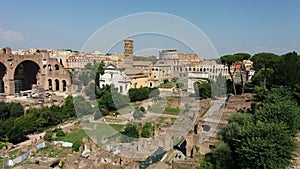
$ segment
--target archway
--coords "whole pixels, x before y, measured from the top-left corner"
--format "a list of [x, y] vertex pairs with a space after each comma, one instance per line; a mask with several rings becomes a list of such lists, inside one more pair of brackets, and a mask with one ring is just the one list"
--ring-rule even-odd
[[23, 90], [31, 90], [33, 84], [37, 84], [37, 78], [36, 78], [38, 71], [39, 73], [40, 68], [38, 64], [34, 62], [29, 60], [25, 60], [19, 64], [18, 65], [15, 70], [14, 74], [15, 88], [15, 92], [17, 93]]
[[59, 68], [58, 64], [55, 64], [55, 70], [58, 71], [59, 69]]
[[66, 87], [67, 85], [65, 80], [62, 80], [63, 93], [64, 92], [66, 91]]
[[6, 72], [6, 68], [4, 64], [0, 62], [0, 93], [4, 93], [5, 91], [5, 85], [3, 79], [4, 76]]
[[52, 90], [52, 80], [50, 79], [48, 79], [48, 89], [51, 90]]
[[59, 80], [57, 78], [55, 81], [55, 90], [58, 91], [59, 91]]

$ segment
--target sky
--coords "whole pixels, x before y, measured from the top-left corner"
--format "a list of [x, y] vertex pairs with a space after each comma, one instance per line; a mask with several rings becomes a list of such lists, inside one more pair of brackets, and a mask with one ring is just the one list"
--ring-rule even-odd
[[[300, 1], [296, 0], [227, 0], [220, 1], [214, 0], [192, 0], [188, 1], [170, 0], [153, 0], [149, 1], [139, 0], [114, 0], [110, 1], [92, 0], [88, 1], [70, 0], [53, 0], [49, 1], [29, 0], [24, 1], [20, 0], [1, 0], [0, 21], [0, 48], [8, 46], [14, 50], [31, 48], [46, 49], [70, 49], [80, 51], [84, 49], [89, 39], [100, 29], [123, 17], [137, 13], [150, 12], [166, 13], [167, 15], [179, 17], [200, 30], [219, 55], [231, 54], [241, 52], [246, 52], [252, 54], [263, 52], [272, 52], [278, 54], [283, 54], [292, 51], [300, 52], [300, 16], [299, 11], [300, 5]], [[186, 46], [186, 44], [174, 42], [173, 38], [157, 38], [157, 35], [150, 37], [148, 34], [143, 36], [132, 36], [131, 38], [135, 40], [135, 50], [139, 55], [147, 54], [147, 51], [170, 48], [177, 49], [183, 52], [190, 52]], [[117, 32], [124, 32], [125, 29], [129, 29], [129, 22], [123, 22], [123, 25], [118, 25], [108, 34], [96, 43], [96, 49], [102, 52], [107, 52], [106, 43], [110, 43], [108, 39]], [[186, 41], [197, 41], [193, 31], [189, 31], [186, 27], [177, 27], [173, 29], [180, 32], [186, 36]], [[122, 53], [121, 44], [121, 40], [114, 46], [108, 51]], [[155, 27], [166, 27], [154, 21]], [[137, 20], [133, 25], [144, 24]], [[172, 31], [173, 27], [168, 29]]]

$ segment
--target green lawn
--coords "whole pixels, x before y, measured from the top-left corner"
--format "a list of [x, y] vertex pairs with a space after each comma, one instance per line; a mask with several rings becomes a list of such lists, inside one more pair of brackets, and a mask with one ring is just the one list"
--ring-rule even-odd
[[179, 115], [180, 109], [176, 108], [165, 108], [165, 111], [162, 113], [166, 114], [175, 115]]
[[126, 125], [119, 124], [110, 124], [110, 128], [111, 126], [115, 131], [119, 131]]
[[87, 134], [85, 131], [85, 130], [80, 129], [76, 129], [74, 132], [70, 133], [63, 137], [57, 137], [56, 140], [61, 141], [69, 142], [74, 143], [77, 141], [82, 141], [82, 138], [88, 135]]
[[102, 144], [102, 140], [114, 134], [119, 132], [124, 126], [125, 125], [119, 124], [113, 124], [95, 123], [87, 123], [82, 125], [86, 126], [84, 127], [90, 128], [85, 130], [88, 136], [91, 137], [96, 137], [98, 141], [98, 144]]

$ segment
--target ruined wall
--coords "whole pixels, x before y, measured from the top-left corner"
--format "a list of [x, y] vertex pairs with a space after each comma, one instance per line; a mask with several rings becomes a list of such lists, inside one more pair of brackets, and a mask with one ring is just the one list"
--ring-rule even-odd
[[[53, 81], [52, 82], [52, 90], [58, 89], [58, 91], [63, 91], [69, 93], [71, 92], [71, 77], [69, 72], [63, 68], [63, 66], [59, 64], [57, 60], [49, 57], [48, 51], [39, 51], [34, 54], [28, 55], [15, 55], [8, 53], [2, 49], [0, 53], [0, 64], [3, 64], [6, 70], [5, 69], [4, 75], [2, 79], [4, 83], [4, 92], [6, 95], [15, 94], [15, 75], [16, 69], [21, 62], [27, 61], [31, 61], [37, 64], [39, 68], [39, 70], [36, 76], [37, 81], [37, 85], [41, 85], [44, 89], [48, 90], [51, 89], [49, 84], [49, 80]], [[53, 88], [55, 84], [55, 79], [57, 82], [58, 88]]]

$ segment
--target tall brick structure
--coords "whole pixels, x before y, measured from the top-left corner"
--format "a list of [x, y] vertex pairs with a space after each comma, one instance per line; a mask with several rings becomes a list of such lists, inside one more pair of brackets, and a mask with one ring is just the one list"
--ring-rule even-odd
[[44, 50], [37, 50], [35, 53], [26, 55], [16, 55], [12, 54], [10, 48], [4, 48], [0, 50], [0, 93], [3, 93], [7, 95], [16, 93], [22, 90], [31, 90], [32, 85], [36, 84], [41, 86], [47, 90], [59, 91], [69, 93], [71, 92], [71, 77], [69, 72], [62, 67], [55, 58], [50, 58], [48, 52]]

